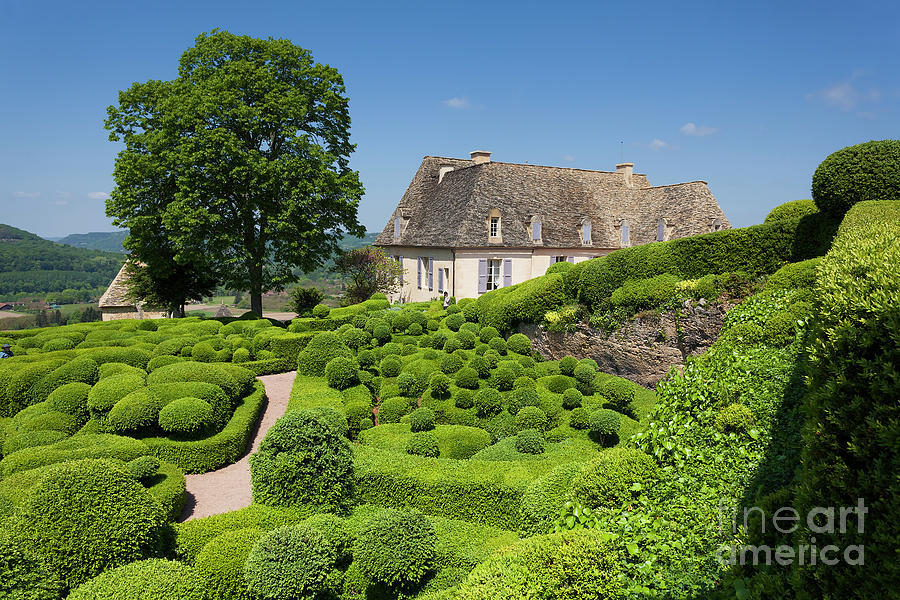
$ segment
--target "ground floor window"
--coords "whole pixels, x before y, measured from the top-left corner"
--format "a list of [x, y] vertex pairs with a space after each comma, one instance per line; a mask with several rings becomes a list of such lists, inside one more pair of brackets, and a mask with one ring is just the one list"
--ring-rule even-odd
[[487, 284], [487, 291], [502, 288], [501, 269], [501, 260], [497, 259], [488, 261]]
[[554, 263], [565, 262], [567, 261], [567, 257], [565, 256], [554, 256], [552, 262]]

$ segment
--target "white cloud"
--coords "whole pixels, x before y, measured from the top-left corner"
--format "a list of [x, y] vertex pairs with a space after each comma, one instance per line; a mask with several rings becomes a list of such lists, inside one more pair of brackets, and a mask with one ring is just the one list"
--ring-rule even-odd
[[701, 136], [706, 136], [711, 135], [717, 132], [718, 128], [708, 126], [698, 125], [692, 122], [688, 122], [680, 128], [681, 133], [686, 135]]
[[455, 97], [443, 101], [443, 104], [448, 107], [455, 109], [463, 110], [468, 109], [473, 107], [467, 97]]
[[40, 192], [36, 192], [16, 191], [13, 195], [18, 198], [32, 199], [40, 197]]
[[648, 145], [650, 149], [656, 151], [667, 148], [671, 148], [670, 144], [658, 138], [654, 138]]
[[69, 204], [70, 203], [66, 200], [58, 200], [54, 202], [54, 205], [59, 206], [65, 206]]
[[848, 79], [837, 82], [817, 92], [806, 94], [806, 99], [810, 101], [821, 101], [826, 105], [846, 112], [852, 110], [859, 105], [865, 103], [874, 103], [880, 101], [882, 97], [881, 91], [875, 87], [868, 90], [862, 90], [853, 82], [861, 76], [861, 72], [854, 72]]
[[105, 200], [110, 198], [110, 195], [106, 192], [88, 192], [87, 197], [93, 200]]
[[55, 195], [59, 198], [70, 198], [72, 194], [68, 191], [60, 190], [56, 190]]
[[563, 160], [567, 162], [573, 162], [575, 161], [575, 157], [569, 154], [567, 154], [563, 156]]

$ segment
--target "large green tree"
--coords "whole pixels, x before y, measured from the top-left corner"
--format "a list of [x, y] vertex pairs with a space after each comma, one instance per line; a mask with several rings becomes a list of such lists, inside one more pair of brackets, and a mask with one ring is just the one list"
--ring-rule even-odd
[[110, 106], [105, 124], [113, 141], [124, 141], [125, 147], [117, 156], [114, 174], [116, 184], [106, 208], [116, 225], [131, 229], [125, 244], [135, 258], [151, 266], [166, 253], [188, 273], [210, 274], [229, 288], [249, 290], [252, 310], [262, 313], [261, 293], [295, 280], [292, 268], [308, 271], [319, 267], [336, 251], [344, 230], [359, 237], [365, 233], [357, 221], [357, 206], [363, 191], [357, 172], [350, 169], [349, 108], [342, 77], [334, 68], [314, 62], [309, 52], [287, 40], [259, 39], [217, 31], [200, 35], [181, 58], [176, 79], [138, 83], [120, 93], [118, 106]]

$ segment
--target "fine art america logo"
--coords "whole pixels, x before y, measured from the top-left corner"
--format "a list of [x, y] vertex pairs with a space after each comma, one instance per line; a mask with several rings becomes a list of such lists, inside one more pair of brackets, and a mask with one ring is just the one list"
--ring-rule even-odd
[[[782, 544], [777, 546], [737, 544], [721, 546], [717, 553], [720, 563], [730, 565], [793, 565], [835, 565], [842, 561], [849, 565], [864, 565], [864, 544], [847, 545], [843, 547], [834, 544], [816, 545], [816, 535], [824, 535], [833, 540], [837, 534], [855, 533], [863, 535], [865, 527], [865, 516], [868, 511], [863, 499], [859, 497], [856, 506], [832, 507], [814, 507], [805, 515], [801, 515], [795, 508], [788, 506], [780, 507], [769, 515], [760, 507], [747, 507], [742, 510], [743, 523], [739, 522], [741, 515], [737, 508], [718, 505], [720, 534], [727, 535], [726, 526], [730, 522], [731, 535], [749, 534], [754, 526], [759, 529], [758, 534], [777, 533], [788, 535], [795, 533], [804, 522], [809, 531], [808, 543], [793, 545]], [[758, 514], [758, 521], [752, 518]]]

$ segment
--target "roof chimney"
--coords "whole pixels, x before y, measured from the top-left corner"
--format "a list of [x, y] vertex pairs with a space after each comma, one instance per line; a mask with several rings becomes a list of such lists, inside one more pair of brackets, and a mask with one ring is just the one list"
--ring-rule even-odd
[[633, 186], [632, 179], [634, 163], [621, 163], [616, 165], [616, 173], [623, 174], [626, 186], [630, 188]]
[[471, 159], [475, 165], [489, 163], [490, 161], [491, 152], [487, 151], [480, 150], [470, 152]]

